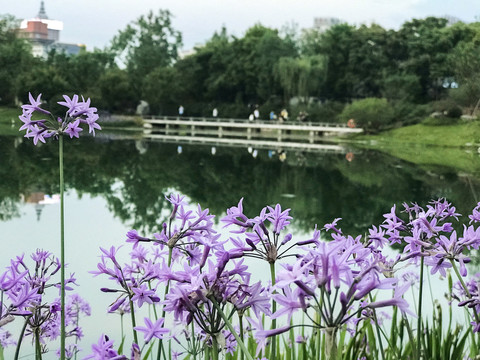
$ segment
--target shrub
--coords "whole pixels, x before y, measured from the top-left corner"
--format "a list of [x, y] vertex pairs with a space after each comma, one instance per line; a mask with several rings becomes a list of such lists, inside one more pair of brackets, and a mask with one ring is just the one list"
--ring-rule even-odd
[[396, 101], [391, 103], [392, 105], [393, 116], [396, 122], [401, 126], [412, 125], [420, 122], [432, 112], [431, 106], [428, 104], [416, 104], [406, 101]]
[[446, 114], [447, 117], [457, 119], [461, 117], [463, 113], [461, 108], [460, 107], [455, 105], [455, 106], [450, 107], [447, 111]]
[[350, 119], [354, 119], [358, 127], [362, 127], [366, 131], [377, 131], [390, 125], [391, 125], [394, 119], [394, 114], [392, 108], [385, 98], [367, 98], [366, 99], [358, 100], [346, 106], [339, 116], [339, 120], [346, 123]]

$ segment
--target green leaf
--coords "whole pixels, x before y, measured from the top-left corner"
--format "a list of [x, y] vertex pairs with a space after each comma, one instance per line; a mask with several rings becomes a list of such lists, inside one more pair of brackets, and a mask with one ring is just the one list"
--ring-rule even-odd
[[345, 342], [346, 332], [348, 332], [344, 329], [340, 332], [340, 336], [338, 344], [337, 355], [337, 360], [342, 360], [343, 356], [343, 350]]
[[117, 351], [119, 355], [123, 354], [123, 348], [125, 340], [125, 336], [124, 335]]
[[[465, 331], [465, 332], [457, 346], [455, 347], [451, 357], [452, 360], [457, 359], [459, 359], [463, 357], [462, 355], [463, 355], [465, 343], [468, 337], [469, 333], [469, 331]], [[478, 348], [477, 351], [478, 353]]]
[[151, 352], [154, 344], [156, 343], [154, 342], [152, 342], [148, 348], [148, 349], [143, 358], [143, 360], [147, 360], [149, 355], [150, 355]]

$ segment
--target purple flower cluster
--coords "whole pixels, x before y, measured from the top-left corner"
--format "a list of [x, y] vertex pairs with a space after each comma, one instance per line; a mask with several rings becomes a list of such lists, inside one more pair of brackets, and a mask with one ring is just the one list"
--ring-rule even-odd
[[[0, 340], [2, 346], [14, 345], [4, 326], [18, 318], [23, 318], [25, 325], [24, 336], [38, 337], [43, 353], [48, 351], [46, 343], [58, 338], [60, 334], [60, 301], [59, 297], [49, 303], [46, 296], [48, 289], [59, 289], [61, 284], [52, 280], [60, 268], [60, 261], [47, 251], [38, 250], [30, 256], [34, 264], [29, 266], [27, 261], [23, 255], [17, 256], [0, 276], [0, 291], [1, 295], [0, 308]], [[83, 337], [82, 329], [78, 326], [79, 320], [82, 315], [90, 316], [90, 306], [79, 296], [75, 294], [69, 297], [66, 309], [66, 323], [68, 330], [67, 336], [79, 339]], [[72, 274], [66, 281], [66, 289], [72, 290], [69, 284], [76, 285]], [[69, 350], [71, 354], [70, 359], [78, 350], [76, 345], [72, 344], [73, 348]]]
[[[116, 256], [118, 248], [103, 249], [96, 275], [107, 275], [117, 286], [101, 289], [107, 293], [118, 293], [109, 311], [121, 310], [128, 303], [131, 311], [135, 312], [146, 305], [162, 311], [162, 317], [145, 318], [143, 326], [135, 326], [134, 330], [144, 333], [144, 343], [170, 338], [185, 348], [181, 354], [199, 354], [199, 341], [216, 351], [224, 350], [231, 353], [240, 345], [237, 333], [251, 336], [254, 330], [257, 343], [257, 356], [267, 347], [270, 338], [297, 326], [307, 326], [323, 331], [335, 341], [335, 333], [344, 326], [353, 333], [363, 321], [379, 321], [377, 309], [396, 307], [402, 312], [415, 316], [403, 295], [412, 286], [410, 267], [417, 266], [419, 259], [435, 273], [446, 274], [446, 269], [459, 267], [458, 276], [466, 277], [467, 252], [480, 247], [480, 230], [473, 225], [465, 226], [459, 236], [451, 224], [460, 217], [452, 205], [443, 199], [432, 201], [424, 209], [416, 204], [404, 205], [403, 213], [398, 214], [395, 206], [385, 216], [385, 221], [381, 225], [372, 227], [365, 236], [352, 236], [344, 234], [339, 226], [340, 218], [318, 230], [315, 226], [312, 236], [305, 240], [295, 241], [287, 230], [292, 218], [280, 205], [264, 207], [258, 216], [251, 218], [243, 213], [243, 199], [221, 219], [230, 232], [225, 240], [213, 229], [213, 215], [199, 206], [191, 207], [183, 196], [173, 195], [167, 198], [174, 209], [159, 231], [150, 237], [141, 236], [135, 229], [128, 232], [126, 241], [133, 245], [130, 255], [131, 262], [121, 266]], [[271, 282], [254, 282], [244, 257], [264, 260], [272, 266], [277, 262], [283, 267]], [[457, 294], [460, 305], [480, 311], [478, 279], [467, 282], [469, 288]], [[102, 335], [101, 341], [95, 347], [94, 352], [103, 351], [104, 358], [126, 358], [114, 353], [110, 341]], [[383, 250], [394, 244], [400, 244], [404, 251], [393, 257]], [[302, 325], [292, 324], [292, 318], [296, 312], [302, 312], [308, 321]], [[265, 329], [265, 317], [280, 321], [285, 325]], [[479, 205], [470, 217], [472, 223], [480, 222]], [[171, 331], [164, 326], [167, 317], [175, 324]], [[240, 320], [235, 330], [229, 325], [235, 316]], [[479, 321], [476, 317], [472, 323], [476, 332], [480, 329]], [[178, 336], [183, 336], [188, 344], [179, 340]], [[241, 322], [244, 317], [248, 322], [246, 326]], [[166, 289], [164, 295], [160, 294], [162, 288]], [[276, 305], [272, 308], [272, 299]]]
[[[475, 313], [480, 314], [480, 273], [477, 273], [469, 279], [466, 283], [466, 289], [459, 283], [455, 284], [454, 291], [452, 297], [459, 302], [458, 306], [464, 306], [470, 309]], [[474, 332], [480, 332], [480, 323], [478, 319], [474, 319], [471, 323]]]
[[[26, 130], [25, 137], [32, 138], [35, 146], [39, 141], [45, 143], [47, 138], [58, 138], [59, 135], [68, 134], [70, 138], [79, 137], [79, 133], [84, 130], [79, 125], [83, 123], [89, 126], [89, 132], [95, 134], [95, 129], [101, 129], [100, 125], [96, 122], [99, 118], [96, 107], [90, 107], [90, 99], [85, 100], [82, 96], [82, 101], [79, 101], [78, 95], [74, 95], [71, 99], [68, 95], [63, 95], [65, 101], [57, 103], [68, 108], [63, 119], [59, 117], [55, 118], [52, 113], [45, 109], [41, 108], [41, 94], [35, 99], [29, 92], [29, 98], [30, 104], [22, 105], [23, 113], [18, 117], [23, 123], [19, 130]], [[36, 112], [49, 118], [45, 119], [32, 120], [32, 116]]]
[[415, 263], [418, 259], [423, 257], [426, 265], [430, 266], [432, 274], [439, 272], [442, 276], [446, 276], [446, 269], [451, 268], [458, 263], [461, 276], [467, 276], [467, 270], [465, 264], [472, 260], [465, 254], [473, 249], [478, 249], [480, 245], [480, 228], [475, 229], [473, 225], [467, 226], [463, 225], [463, 233], [459, 236], [452, 226], [453, 221], [457, 222], [460, 215], [453, 206], [444, 199], [439, 199], [428, 204], [425, 210], [416, 204], [409, 205], [404, 204], [404, 212], [408, 214], [409, 221], [400, 219], [397, 215], [394, 206], [389, 214], [384, 215], [386, 219], [381, 227], [385, 229], [385, 238], [390, 244], [397, 243], [404, 245], [403, 254], [397, 258], [397, 261], [409, 261]]
[[[195, 333], [179, 332], [188, 339], [193, 336], [196, 340], [210, 341], [214, 337], [222, 337], [225, 350], [232, 352], [236, 345], [234, 337], [227, 329], [220, 313], [215, 310], [213, 301], [225, 311], [233, 311], [242, 314], [249, 308], [256, 314], [270, 314], [270, 297], [265, 288], [260, 283], [250, 284], [250, 276], [243, 260], [239, 258], [243, 255], [233, 250], [227, 250], [225, 246], [228, 241], [219, 241], [220, 236], [213, 228], [213, 215], [199, 206], [195, 208], [188, 205], [183, 196], [173, 195], [166, 199], [174, 206], [172, 212], [162, 227], [162, 231], [149, 238], [139, 235], [135, 229], [128, 232], [126, 241], [133, 245], [130, 264], [120, 265], [116, 255], [118, 248], [113, 247], [109, 250], [101, 249], [102, 253], [95, 275], [105, 274], [118, 285], [113, 288], [103, 288], [102, 292], [119, 294], [108, 310], [114, 311], [127, 302], [134, 306], [134, 312], [145, 304], [161, 306], [163, 313], [171, 313], [176, 324], [181, 324], [183, 328], [194, 322]], [[170, 331], [163, 329], [163, 318], [153, 321], [146, 318], [144, 327], [135, 327], [135, 330], [143, 332], [145, 344], [155, 338], [161, 339]], [[162, 285], [170, 289], [161, 303], [156, 290]], [[190, 353], [199, 349], [185, 349]], [[171, 333], [172, 338], [176, 339], [178, 335]], [[148, 249], [140, 244], [151, 245]]]
[[282, 239], [281, 233], [290, 223], [292, 218], [289, 214], [290, 209], [282, 210], [279, 203], [273, 208], [269, 206], [262, 209], [259, 215], [253, 218], [248, 218], [243, 211], [243, 197], [236, 207], [232, 207], [227, 210], [227, 215], [220, 220], [225, 223], [225, 227], [235, 227], [230, 233], [235, 234], [244, 235], [229, 238], [234, 247], [230, 252], [236, 257], [246, 256], [265, 260], [270, 263], [274, 263], [279, 259], [288, 256], [288, 251], [298, 244], [294, 244], [286, 249], [285, 246], [292, 239], [292, 235], [288, 232]]

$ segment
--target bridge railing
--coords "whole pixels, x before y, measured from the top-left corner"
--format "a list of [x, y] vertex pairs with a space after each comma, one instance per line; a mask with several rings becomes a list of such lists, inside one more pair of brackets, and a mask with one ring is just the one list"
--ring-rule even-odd
[[259, 119], [253, 120], [233, 118], [219, 118], [197, 117], [175, 116], [144, 116], [144, 120], [177, 120], [201, 122], [207, 122], [230, 123], [243, 123], [247, 124], [250, 123], [270, 125], [275, 124], [291, 125], [308, 126], [320, 126], [342, 128], [348, 128], [347, 124], [337, 123], [316, 122], [312, 122], [284, 120], [283, 122], [278, 121], [278, 119], [272, 120], [267, 120]]

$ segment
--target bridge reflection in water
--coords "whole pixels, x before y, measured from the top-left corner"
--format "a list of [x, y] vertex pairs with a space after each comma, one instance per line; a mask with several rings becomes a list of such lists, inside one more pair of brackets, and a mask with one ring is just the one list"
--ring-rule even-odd
[[289, 150], [297, 150], [313, 152], [328, 152], [345, 153], [349, 151], [343, 146], [327, 142], [329, 137], [354, 133], [362, 133], [362, 129], [350, 128], [342, 124], [312, 123], [293, 122], [283, 123], [269, 121], [252, 121], [236, 119], [190, 118], [164, 117], [160, 118], [150, 118], [144, 119], [145, 124], [144, 137], [149, 139], [172, 143], [191, 143], [218, 146], [251, 147], [258, 149]]

